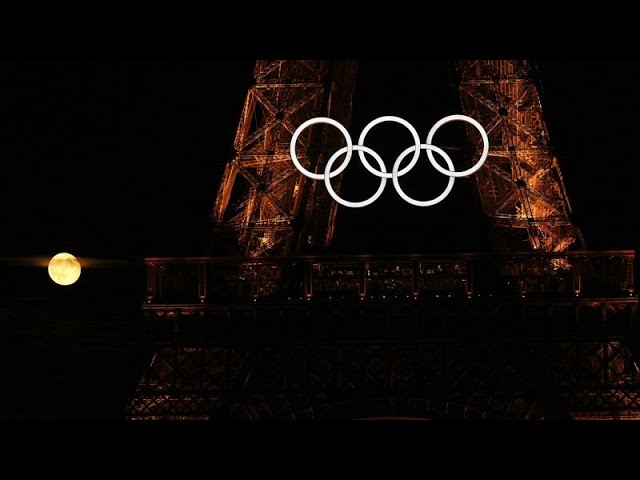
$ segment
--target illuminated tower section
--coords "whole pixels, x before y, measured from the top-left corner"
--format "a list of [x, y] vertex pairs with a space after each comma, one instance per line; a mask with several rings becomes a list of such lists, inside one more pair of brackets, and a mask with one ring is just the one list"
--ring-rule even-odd
[[[529, 250], [559, 252], [564, 251], [577, 240], [582, 243], [580, 232], [570, 219], [571, 209], [558, 163], [550, 148], [548, 131], [544, 121], [537, 83], [533, 80], [531, 64], [525, 60], [470, 60], [455, 62], [456, 71], [463, 113], [474, 118], [482, 124], [488, 133], [491, 146], [488, 159], [475, 178], [476, 184], [483, 210], [491, 219], [495, 228], [495, 249], [512, 251]], [[469, 138], [472, 142], [478, 156], [483, 143], [474, 128], [467, 128]]]
[[[316, 116], [328, 116], [346, 125], [350, 123], [356, 68], [355, 61], [303, 60], [258, 60], [254, 70], [254, 84], [248, 92], [234, 142], [235, 156], [226, 166], [220, 185], [212, 215], [218, 233], [233, 236], [241, 255], [249, 257], [284, 255], [300, 253], [329, 245], [333, 236], [337, 204], [333, 202], [322, 186], [307, 180], [292, 164], [289, 152], [289, 144], [294, 131], [303, 122]], [[321, 172], [326, 159], [324, 154], [342, 146], [340, 133], [328, 128], [318, 126], [306, 130], [298, 143], [298, 155], [308, 170]]]
[[[499, 253], [360, 255], [327, 255], [312, 250], [331, 242], [337, 205], [320, 181], [307, 180], [293, 165], [288, 148], [295, 129], [311, 117], [328, 116], [348, 126], [355, 73], [355, 62], [277, 60], [256, 62], [254, 86], [248, 92], [235, 141], [236, 155], [226, 167], [213, 213], [217, 228], [229, 236], [245, 257], [147, 258], [147, 294], [142, 309], [153, 334], [155, 350], [126, 410], [129, 419], [331, 419], [403, 417], [439, 419], [603, 419], [640, 418], [640, 368], [629, 341], [637, 342], [637, 308], [633, 251], [565, 251], [581, 235], [570, 219], [570, 208], [556, 157], [551, 153], [537, 88], [527, 61], [472, 60], [455, 62], [463, 112], [478, 121], [489, 134], [489, 157], [474, 177], [483, 210], [493, 220]], [[345, 142], [335, 127], [316, 126], [305, 129], [295, 147], [303, 167], [321, 174], [329, 157]], [[474, 158], [479, 159], [484, 143], [475, 126], [466, 129]]]

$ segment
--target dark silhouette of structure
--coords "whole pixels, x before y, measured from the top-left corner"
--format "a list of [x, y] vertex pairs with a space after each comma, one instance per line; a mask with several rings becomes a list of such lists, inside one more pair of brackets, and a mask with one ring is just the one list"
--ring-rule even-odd
[[[308, 253], [313, 245], [331, 244], [336, 207], [324, 190], [298, 173], [290, 161], [288, 146], [294, 129], [306, 119], [324, 114], [349, 124], [355, 72], [355, 62], [275, 60], [258, 62], [237, 133], [235, 157], [226, 167], [212, 215], [219, 235], [237, 247], [233, 256], [147, 259], [148, 290], [143, 310], [153, 329], [157, 348], [128, 408], [129, 419], [178, 418], [359, 418], [382, 417], [458, 418], [636, 418], [640, 413], [637, 366], [628, 346], [637, 309], [633, 267], [634, 252], [568, 251], [581, 234], [570, 221], [570, 208], [557, 161], [550, 150], [536, 83], [527, 61], [474, 60], [455, 63], [463, 112], [477, 119], [489, 133], [491, 148], [486, 165], [478, 172], [476, 184], [483, 210], [494, 223], [495, 254], [359, 256], [316, 256]], [[307, 129], [299, 151], [307, 169], [319, 171], [337, 144], [329, 129], [320, 127]], [[472, 151], [479, 147], [475, 131], [467, 131]]]

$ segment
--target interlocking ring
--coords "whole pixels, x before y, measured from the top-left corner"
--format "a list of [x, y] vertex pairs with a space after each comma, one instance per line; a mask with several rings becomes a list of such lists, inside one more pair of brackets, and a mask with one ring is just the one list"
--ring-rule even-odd
[[[381, 180], [379, 188], [374, 195], [365, 201], [357, 202], [351, 202], [343, 199], [337, 195], [330, 182], [331, 175], [327, 174], [331, 171], [333, 164], [343, 153], [348, 152], [348, 147], [343, 147], [334, 153], [327, 163], [325, 169], [324, 177], [325, 185], [332, 198], [342, 205], [353, 208], [361, 208], [369, 205], [379, 198], [383, 192], [388, 178], [381, 176], [380, 180]], [[368, 147], [359, 145], [354, 145], [353, 150], [370, 154], [378, 163], [382, 172], [386, 174], [386, 168], [382, 159], [378, 153]]]
[[[358, 145], [363, 145], [367, 134], [373, 127], [381, 123], [388, 122], [393, 122], [398, 123], [406, 127], [410, 132], [413, 137], [415, 146], [414, 148], [415, 152], [410, 164], [398, 173], [402, 176], [409, 172], [415, 165], [418, 161], [420, 154], [420, 146], [421, 144], [418, 132], [416, 130], [408, 121], [396, 116], [383, 116], [370, 122], [362, 131], [358, 141]], [[360, 151], [359, 153], [359, 157], [364, 167], [370, 172], [378, 177], [387, 178], [392, 178], [392, 174], [378, 171], [373, 168], [368, 162], [365, 157], [364, 152]]]
[[435, 205], [445, 199], [449, 194], [453, 188], [455, 181], [454, 175], [449, 175], [449, 180], [447, 186], [441, 195], [431, 200], [423, 201], [416, 200], [408, 196], [400, 187], [398, 178], [402, 175], [398, 172], [399, 166], [404, 158], [413, 151], [417, 151], [419, 155], [420, 149], [423, 149], [430, 153], [434, 151], [440, 155], [445, 160], [450, 170], [446, 173], [455, 173], [454, 165], [448, 154], [438, 147], [427, 144], [421, 144], [419, 150], [412, 146], [408, 148], [399, 155], [392, 169], [392, 178], [393, 184], [400, 197], [410, 204], [420, 207], [427, 207]]
[[296, 143], [299, 136], [305, 128], [315, 124], [329, 124], [334, 126], [339, 129], [344, 136], [347, 143], [347, 157], [340, 167], [330, 174], [331, 179], [336, 176], [346, 169], [351, 159], [353, 147], [351, 136], [345, 127], [339, 122], [327, 117], [317, 117], [306, 121], [297, 128], [292, 137], [290, 144], [290, 151], [292, 160], [297, 169], [304, 175], [315, 180], [324, 180], [324, 174], [316, 174], [305, 169], [298, 160], [295, 150]]
[[[305, 121], [295, 130], [290, 143], [290, 151], [292, 160], [297, 169], [304, 175], [315, 180], [323, 180], [330, 196], [340, 204], [352, 208], [360, 208], [371, 204], [380, 197], [385, 188], [387, 179], [391, 178], [394, 187], [402, 199], [413, 205], [421, 207], [427, 207], [435, 205], [445, 199], [452, 190], [456, 178], [465, 177], [477, 172], [482, 166], [488, 157], [489, 146], [488, 135], [482, 126], [473, 118], [463, 115], [450, 115], [436, 122], [428, 133], [425, 145], [421, 144], [418, 133], [410, 123], [400, 117], [392, 116], [384, 116], [374, 120], [367, 125], [361, 133], [357, 145], [353, 145], [350, 134], [342, 124], [328, 117], [319, 117]], [[483, 150], [480, 158], [474, 166], [462, 172], [456, 172], [452, 161], [448, 154], [438, 147], [431, 144], [436, 131], [443, 125], [453, 121], [465, 121], [472, 125], [479, 131], [483, 141]], [[313, 173], [303, 167], [296, 155], [296, 143], [302, 131], [313, 124], [328, 124], [338, 128], [345, 138], [347, 145], [336, 151], [329, 159], [322, 174]], [[331, 185], [330, 180], [344, 171], [351, 160], [354, 150], [357, 151], [361, 162], [368, 171], [381, 179], [380, 186], [373, 196], [366, 200], [358, 202], [353, 202], [342, 199], [335, 191]], [[404, 150], [397, 158], [390, 173], [388, 173], [381, 157], [373, 150], [363, 145], [365, 139], [370, 130], [377, 125], [386, 122], [392, 122], [401, 124], [409, 130], [414, 140], [414, 145]], [[426, 150], [429, 161], [436, 170], [449, 178], [449, 182], [442, 194], [430, 200], [416, 200], [408, 196], [400, 187], [399, 178], [412, 170], [419, 160], [421, 150]], [[381, 168], [377, 171], [365, 158], [365, 153], [371, 155]], [[333, 165], [341, 155], [347, 153], [343, 163], [334, 171], [330, 171]], [[442, 167], [435, 159], [433, 152], [441, 156], [447, 165], [448, 170]], [[402, 161], [413, 151], [413, 155], [407, 167], [400, 169]]]
[[435, 123], [429, 132], [426, 140], [426, 144], [431, 145], [436, 132], [441, 126], [454, 121], [464, 121], [469, 123], [475, 127], [479, 132], [483, 141], [483, 151], [479, 160], [474, 166], [462, 172], [447, 171], [438, 164], [430, 150], [427, 150], [427, 155], [431, 164], [433, 165], [436, 170], [445, 175], [458, 178], [469, 176], [479, 170], [484, 163], [488, 155], [489, 147], [489, 143], [488, 136], [486, 132], [479, 122], [472, 118], [464, 115], [452, 115], [445, 117]]

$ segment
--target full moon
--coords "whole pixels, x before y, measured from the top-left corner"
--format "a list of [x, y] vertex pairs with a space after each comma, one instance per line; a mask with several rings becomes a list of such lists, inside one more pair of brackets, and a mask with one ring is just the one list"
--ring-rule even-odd
[[81, 266], [76, 257], [68, 253], [59, 253], [50, 260], [48, 267], [48, 272], [51, 279], [56, 283], [60, 285], [67, 286], [76, 282], [80, 276], [81, 272]]

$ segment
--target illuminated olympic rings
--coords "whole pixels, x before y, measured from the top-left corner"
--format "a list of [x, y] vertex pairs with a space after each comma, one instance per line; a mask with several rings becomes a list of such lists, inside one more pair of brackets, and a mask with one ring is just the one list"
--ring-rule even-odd
[[[290, 154], [295, 167], [304, 175], [314, 180], [324, 180], [328, 192], [335, 201], [347, 207], [358, 208], [370, 205], [380, 197], [386, 185], [387, 179], [391, 179], [394, 186], [400, 197], [410, 204], [421, 207], [433, 206], [442, 201], [448, 196], [452, 189], [456, 178], [469, 176], [481, 168], [488, 156], [489, 142], [487, 134], [483, 127], [473, 118], [463, 115], [450, 115], [436, 122], [427, 135], [426, 143], [422, 144], [415, 128], [404, 119], [394, 116], [383, 116], [372, 121], [361, 131], [357, 146], [353, 144], [350, 134], [342, 124], [330, 118], [318, 117], [305, 121], [295, 130], [290, 143]], [[446, 152], [431, 143], [436, 132], [441, 126], [454, 121], [466, 121], [478, 130], [483, 140], [483, 149], [479, 160], [470, 168], [461, 172], [456, 172], [452, 161]], [[346, 146], [339, 149], [329, 158], [323, 173], [314, 173], [304, 168], [296, 155], [296, 143], [303, 130], [314, 124], [327, 124], [336, 127], [343, 135], [346, 141]], [[417, 163], [422, 149], [426, 150], [429, 161], [438, 172], [450, 178], [444, 192], [433, 199], [422, 201], [413, 199], [401, 189], [398, 178], [409, 173]], [[347, 167], [353, 155], [356, 150], [363, 165], [370, 173], [380, 178], [379, 188], [370, 198], [359, 202], [353, 202], [342, 199], [333, 189], [330, 180], [344, 171]], [[372, 128], [384, 122], [397, 123], [407, 128], [413, 137], [414, 144], [402, 152], [397, 158], [389, 174], [381, 157], [372, 149], [363, 145], [367, 135]], [[434, 152], [444, 159], [448, 169], [443, 168], [435, 159]], [[332, 171], [333, 165], [343, 154], [347, 155], [339, 167]], [[376, 162], [380, 169], [374, 168], [364, 155], [369, 154]], [[410, 163], [400, 170], [403, 160], [412, 153]]]

